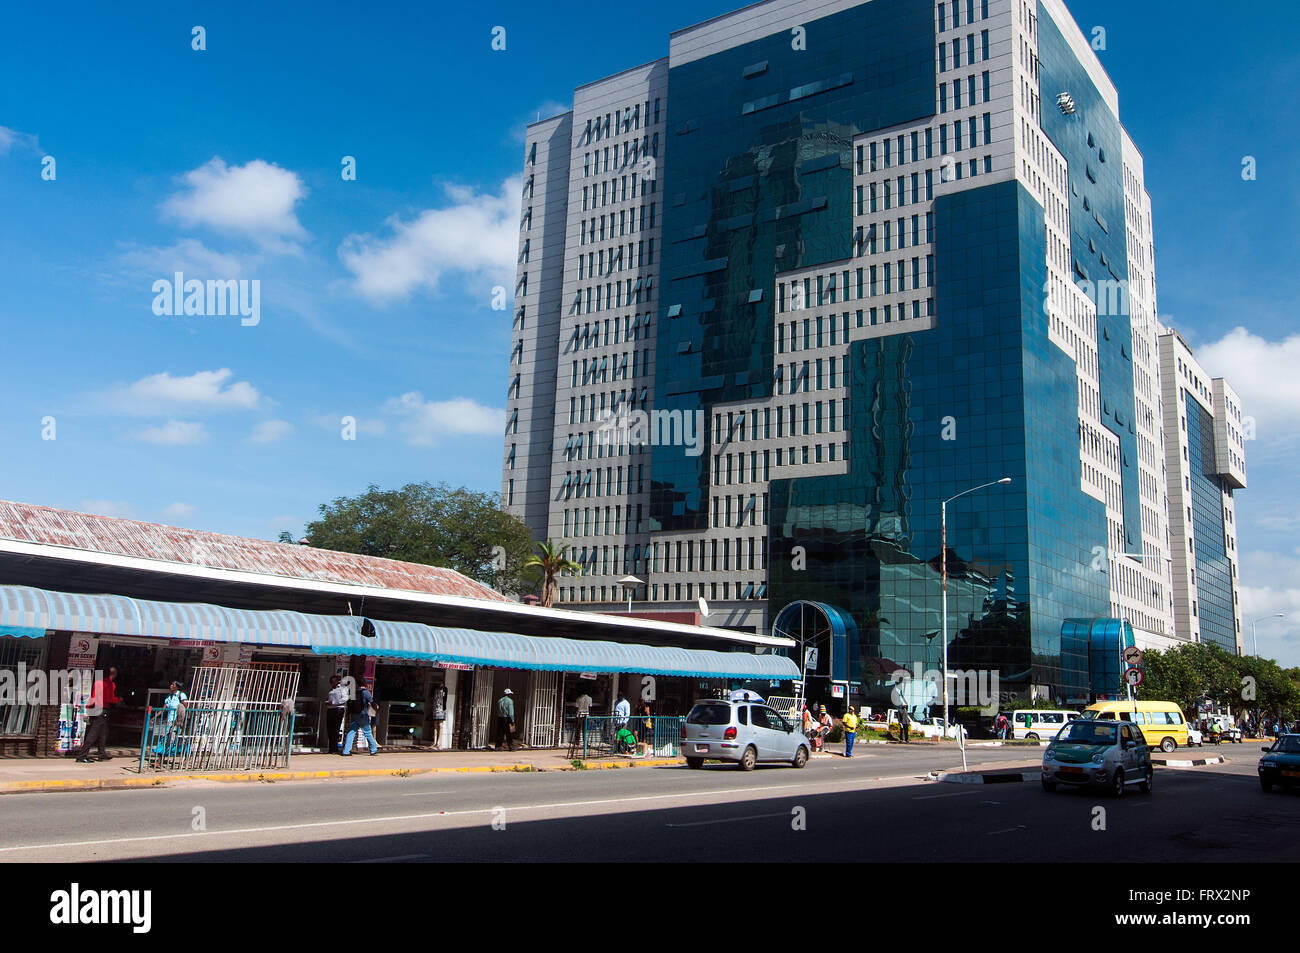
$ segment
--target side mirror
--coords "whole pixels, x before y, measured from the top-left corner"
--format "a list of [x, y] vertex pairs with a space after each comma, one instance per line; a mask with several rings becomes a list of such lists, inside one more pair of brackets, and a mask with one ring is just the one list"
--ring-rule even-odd
[[1261, 746], [1261, 751], [1265, 752], [1269, 752], [1271, 750], [1270, 746]]

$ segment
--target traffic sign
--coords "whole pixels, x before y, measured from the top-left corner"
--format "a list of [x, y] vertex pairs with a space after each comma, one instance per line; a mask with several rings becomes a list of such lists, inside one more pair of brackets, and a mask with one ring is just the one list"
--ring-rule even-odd
[[1142, 669], [1135, 667], [1130, 667], [1124, 674], [1125, 681], [1131, 686], [1136, 687], [1142, 684], [1144, 678], [1144, 674]]
[[1123, 649], [1122, 654], [1123, 661], [1130, 667], [1134, 667], [1141, 666], [1144, 655], [1142, 649], [1136, 646], [1129, 646]]

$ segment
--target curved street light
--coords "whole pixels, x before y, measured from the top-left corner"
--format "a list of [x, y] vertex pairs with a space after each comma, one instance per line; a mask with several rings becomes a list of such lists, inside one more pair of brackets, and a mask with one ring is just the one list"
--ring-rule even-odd
[[946, 510], [947, 504], [961, 497], [978, 490], [997, 485], [1005, 485], [1013, 482], [1009, 476], [973, 487], [943, 501], [941, 507], [942, 540], [941, 547], [942, 609], [943, 664], [942, 683], [944, 718], [944, 729], [946, 733], [949, 723], [949, 707], [947, 686], [948, 680], [948, 630], [946, 584], [947, 580], [946, 559], [947, 548], [946, 543]]

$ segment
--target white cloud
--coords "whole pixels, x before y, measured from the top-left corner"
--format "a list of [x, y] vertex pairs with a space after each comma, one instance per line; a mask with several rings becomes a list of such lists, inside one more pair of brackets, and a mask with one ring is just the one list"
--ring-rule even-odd
[[480, 283], [483, 302], [489, 301], [494, 284], [512, 289], [518, 248], [522, 182], [518, 177], [507, 178], [496, 195], [483, 194], [462, 186], [448, 186], [445, 190], [452, 204], [444, 208], [425, 210], [408, 223], [393, 215], [386, 221], [393, 234], [386, 237], [352, 234], [341, 245], [338, 253], [346, 268], [354, 274], [354, 290], [377, 304], [406, 297], [419, 289], [436, 290], [442, 277], [455, 272]]
[[240, 166], [228, 166], [217, 156], [207, 163], [181, 177], [187, 188], [169, 197], [162, 205], [164, 215], [187, 226], [206, 226], [222, 231], [246, 236], [266, 248], [278, 251], [296, 251], [295, 243], [308, 235], [296, 218], [294, 206], [307, 192], [298, 174], [259, 159]]
[[249, 439], [256, 444], [269, 444], [274, 443], [294, 433], [294, 427], [286, 421], [277, 419], [260, 422], [255, 428]]
[[503, 409], [487, 407], [467, 398], [460, 398], [444, 401], [426, 401], [421, 393], [412, 391], [387, 401], [383, 406], [384, 412], [403, 418], [399, 426], [408, 443], [420, 446], [429, 446], [446, 437], [466, 435], [498, 435], [504, 426], [505, 413]]
[[121, 518], [133, 518], [133, 509], [130, 504], [117, 501], [88, 499], [81, 502], [80, 507], [83, 512], [98, 515]]
[[40, 151], [36, 135], [27, 134], [5, 126], [0, 126], [0, 155], [6, 154], [16, 146], [29, 149], [33, 151]]
[[[1300, 366], [1300, 333], [1275, 342], [1251, 333], [1242, 327], [1237, 327], [1219, 340], [1197, 348], [1195, 357], [1212, 377], [1224, 377], [1241, 398], [1243, 414], [1255, 418], [1257, 439], [1270, 442], [1300, 436], [1300, 419], [1296, 412], [1300, 405], [1300, 375], [1295, 372]], [[1249, 459], [1251, 447], [1246, 446]]]
[[245, 381], [230, 381], [234, 374], [228, 367], [212, 371], [201, 371], [186, 377], [175, 377], [166, 371], [143, 378], [123, 388], [119, 388], [108, 395], [108, 402], [115, 407], [126, 412], [145, 415], [162, 415], [183, 412], [257, 409], [264, 401], [255, 387]]
[[185, 519], [191, 516], [197, 511], [197, 507], [180, 501], [169, 504], [162, 512], [165, 517], [171, 519]]
[[123, 264], [135, 271], [147, 274], [152, 277], [164, 277], [170, 280], [174, 272], [181, 271], [189, 278], [234, 279], [246, 275], [257, 262], [257, 258], [246, 260], [240, 256], [221, 253], [208, 248], [200, 240], [184, 239], [168, 247], [148, 246], [129, 247], [121, 256]]
[[206, 441], [208, 435], [201, 423], [172, 420], [160, 426], [147, 428], [130, 435], [133, 440], [164, 446], [179, 446], [200, 444]]

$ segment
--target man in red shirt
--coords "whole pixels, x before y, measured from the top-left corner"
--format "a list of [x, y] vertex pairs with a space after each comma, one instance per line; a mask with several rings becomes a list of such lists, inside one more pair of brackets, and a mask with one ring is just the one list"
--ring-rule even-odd
[[114, 667], [110, 667], [106, 677], [96, 680], [93, 687], [90, 702], [90, 709], [98, 713], [91, 715], [88, 719], [84, 742], [76, 758], [77, 763], [91, 763], [94, 759], [87, 757], [93, 744], [98, 746], [98, 760], [105, 761], [112, 759], [106, 750], [106, 744], [108, 729], [108, 707], [121, 701], [116, 692], [115, 678], [118, 670]]

